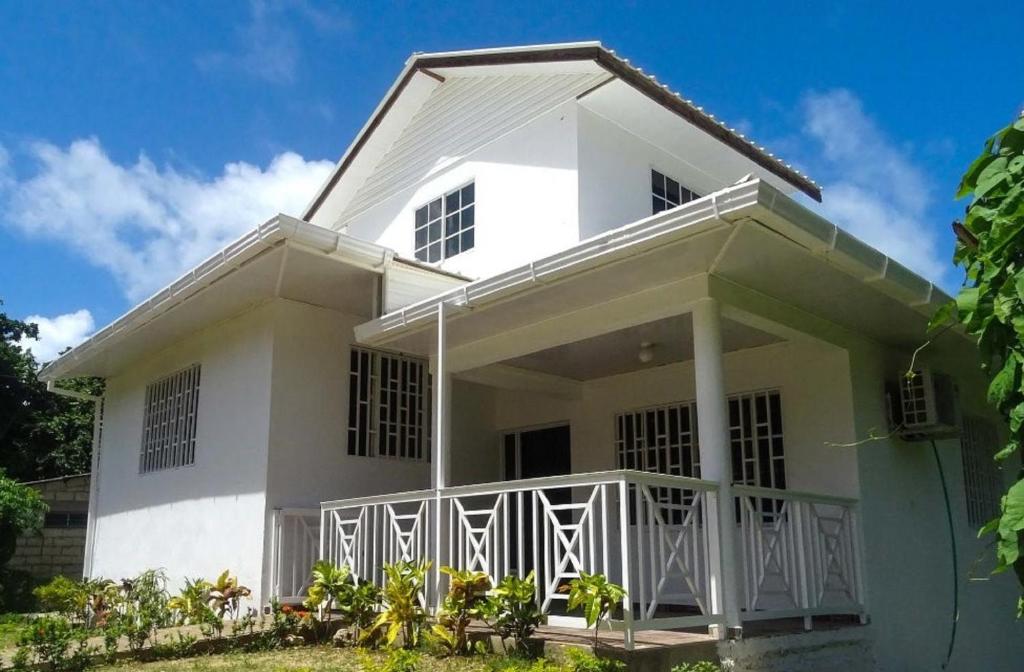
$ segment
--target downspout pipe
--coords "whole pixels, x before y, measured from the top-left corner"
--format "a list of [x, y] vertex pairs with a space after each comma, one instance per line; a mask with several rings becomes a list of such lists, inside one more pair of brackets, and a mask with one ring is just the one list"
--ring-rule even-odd
[[48, 380], [46, 386], [47, 392], [81, 401], [91, 401], [94, 407], [93, 416], [93, 429], [89, 502], [86, 537], [86, 551], [83, 564], [83, 578], [90, 578], [92, 571], [95, 545], [96, 525], [96, 507], [98, 503], [100, 472], [99, 473], [104, 395], [98, 396], [58, 387], [54, 380]]

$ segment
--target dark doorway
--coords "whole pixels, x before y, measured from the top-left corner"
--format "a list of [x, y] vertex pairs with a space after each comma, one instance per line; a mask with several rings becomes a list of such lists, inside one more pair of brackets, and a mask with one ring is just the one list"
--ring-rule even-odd
[[[504, 460], [506, 480], [526, 479], [571, 474], [571, 431], [568, 424], [555, 426], [511, 432], [504, 436]], [[544, 489], [545, 495], [551, 504], [563, 504], [572, 502], [571, 488]], [[525, 534], [523, 541], [524, 576], [534, 567], [532, 534]], [[527, 528], [532, 525], [533, 516], [532, 495], [526, 492], [523, 501], [523, 521]], [[511, 538], [511, 557], [516, 565], [519, 556], [517, 538]], [[518, 515], [516, 503], [513, 499], [511, 515], [514, 521]], [[558, 511], [558, 518], [571, 517], [571, 511]]]

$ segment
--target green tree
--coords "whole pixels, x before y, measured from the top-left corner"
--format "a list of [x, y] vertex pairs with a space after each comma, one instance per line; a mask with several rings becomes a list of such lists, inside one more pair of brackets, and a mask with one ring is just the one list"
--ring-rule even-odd
[[[29, 348], [19, 344], [38, 338], [37, 325], [10, 318], [6, 313], [0, 311], [0, 467], [11, 478], [22, 481], [88, 472], [90, 467], [94, 408], [92, 402], [75, 400], [49, 393], [37, 377], [39, 366]], [[96, 378], [81, 378], [61, 382], [63, 387], [93, 395], [102, 394], [103, 381]]]
[[[941, 308], [932, 319], [931, 329], [957, 322], [971, 335], [977, 338], [982, 367], [991, 377], [987, 400], [1003, 415], [1009, 429], [1009, 441], [995, 457], [1002, 462], [1012, 456], [1024, 457], [1024, 120], [1023, 116], [988, 139], [981, 154], [968, 168], [957, 191], [957, 198], [970, 198], [963, 222], [953, 224], [958, 240], [953, 260], [965, 270], [965, 281], [955, 301]], [[1022, 587], [1024, 582], [1024, 475], [1018, 472], [1014, 483], [1002, 497], [1000, 516], [983, 527], [980, 534], [995, 534], [996, 571], [1014, 570]], [[1019, 602], [1019, 612], [1024, 615], [1023, 596]]]
[[17, 537], [22, 535], [37, 532], [42, 528], [44, 516], [48, 508], [41, 498], [39, 492], [33, 488], [22, 485], [7, 477], [0, 470], [0, 573], [14, 554]]

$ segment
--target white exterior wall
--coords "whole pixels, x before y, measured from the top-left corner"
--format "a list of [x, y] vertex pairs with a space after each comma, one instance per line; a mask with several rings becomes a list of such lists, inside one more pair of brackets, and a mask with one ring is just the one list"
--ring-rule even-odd
[[686, 162], [685, 158], [672, 155], [612, 122], [581, 107], [578, 114], [580, 240], [652, 215], [651, 170], [655, 169], [687, 186], [697, 183], [698, 168]]
[[[121, 375], [108, 378], [98, 492], [91, 510], [96, 522], [92, 576], [117, 579], [134, 575], [145, 569], [166, 568], [173, 590], [188, 576], [214, 578], [226, 568], [237, 574], [242, 583], [257, 589], [260, 579], [263, 542], [272, 341], [271, 306], [265, 305], [192, 336], [173, 347], [146, 358]], [[139, 474], [139, 454], [142, 434], [145, 385], [197, 362], [202, 366], [194, 465]]]
[[576, 128], [577, 104], [572, 99], [504, 136], [469, 153], [460, 161], [422, 182], [401, 190], [341, 224], [347, 227], [347, 234], [383, 245], [410, 259], [414, 258], [414, 218], [416, 209], [451, 190], [475, 181], [475, 248], [440, 263], [441, 268], [475, 278], [489, 276], [560, 250], [578, 241], [577, 229]]
[[[866, 584], [875, 639], [875, 657], [882, 672], [906, 672], [941, 668], [949, 641], [953, 603], [951, 553], [945, 503], [931, 447], [928, 442], [905, 442], [888, 439], [868, 442], [857, 450], [861, 489], [862, 525], [866, 549]], [[1019, 668], [1024, 623], [1014, 618], [1019, 588], [1011, 572], [997, 577], [987, 577], [993, 551], [986, 540], [979, 540], [966, 515], [963, 472], [959, 439], [937, 441], [946, 478], [958, 546], [960, 603], [957, 639], [949, 670], [1010, 670]], [[884, 381], [894, 379], [908, 365], [909, 353], [898, 354], [867, 346], [850, 354], [858, 437], [864, 438], [885, 428]], [[960, 354], [929, 363], [935, 354], [925, 349], [922, 363], [955, 376], [959, 389], [959, 398], [965, 412], [992, 417], [985, 401], [985, 385], [976, 366], [976, 353], [966, 348]], [[1005, 470], [1008, 480], [1016, 468], [1009, 464]]]
[[[853, 421], [849, 392], [839, 383], [850, 379], [845, 353], [836, 349], [812, 343], [783, 343], [725, 354], [724, 360], [727, 388], [731, 394], [773, 388], [781, 391], [786, 458], [787, 486], [791, 489], [858, 497], [855, 451], [825, 446], [826, 442], [844, 443], [853, 440]], [[625, 411], [695, 399], [694, 363], [690, 361], [586, 382], [581, 400], [568, 401], [510, 391], [498, 391], [495, 419], [494, 460], [498, 455], [500, 432], [533, 426], [568, 421], [572, 428], [572, 468], [575, 473], [617, 468], [615, 448], [615, 415]]]

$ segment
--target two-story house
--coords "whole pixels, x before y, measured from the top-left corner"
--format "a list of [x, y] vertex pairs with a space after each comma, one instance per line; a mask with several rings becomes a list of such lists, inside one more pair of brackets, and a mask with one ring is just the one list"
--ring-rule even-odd
[[704, 628], [733, 638], [756, 621], [793, 619], [802, 628], [845, 617], [881, 670], [938, 669], [946, 655], [957, 589], [960, 616], [952, 666], [986, 662], [989, 670], [1021, 658], [1021, 629], [1012, 619], [1016, 596], [1011, 578], [971, 582], [965, 569], [984, 549], [973, 532], [996, 512], [1004, 478], [991, 459], [1000, 441], [969, 340], [946, 332], [920, 353], [913, 384], [901, 383], [933, 309], [948, 299], [941, 290], [802, 206], [796, 195], [822, 198], [813, 181], [595, 42], [414, 55], [300, 218], [278, 215], [224, 249], [44, 369], [46, 381], [87, 374], [107, 378], [93, 472], [85, 574], [114, 577], [163, 566], [174, 580], [232, 569], [260, 598], [300, 599], [314, 558], [350, 565], [360, 580], [379, 581], [382, 562], [417, 558], [501, 575], [535, 571], [538, 599], [554, 623], [573, 624], [557, 587], [584, 571], [605, 573], [629, 592], [614, 620], [629, 646], [648, 629]]

